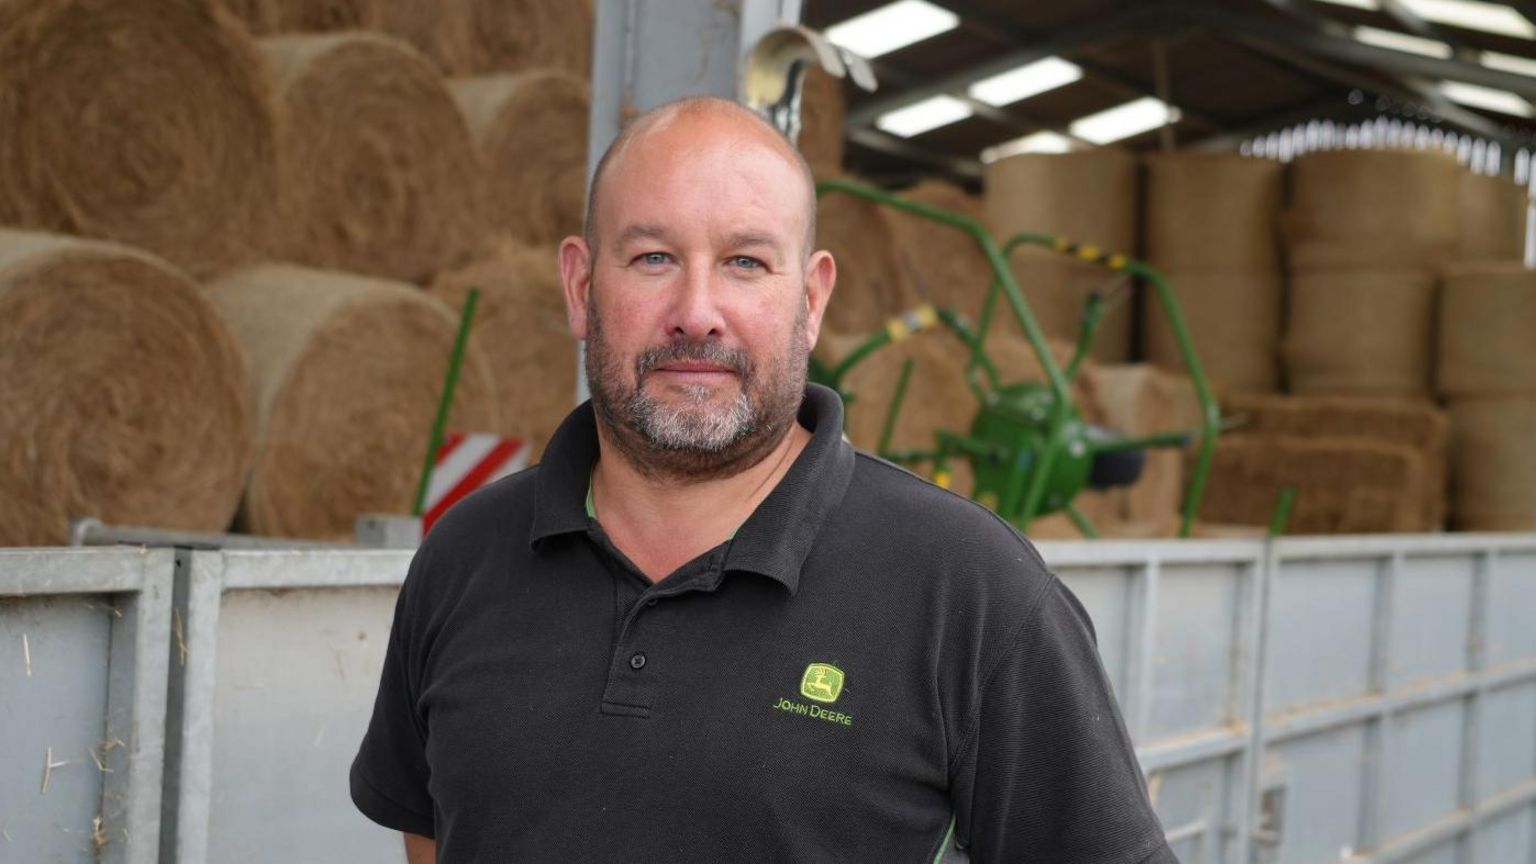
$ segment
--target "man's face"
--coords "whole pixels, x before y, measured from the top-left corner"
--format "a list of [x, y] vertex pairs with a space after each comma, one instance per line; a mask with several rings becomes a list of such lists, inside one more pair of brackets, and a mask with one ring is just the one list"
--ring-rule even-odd
[[808, 282], [804, 242], [808, 201], [803, 179], [782, 154], [728, 124], [739, 118], [681, 117], [634, 140], [609, 169], [596, 215], [596, 248], [588, 258], [585, 290], [567, 291], [574, 331], [586, 340], [587, 375], [593, 402], [612, 440], [641, 470], [684, 480], [727, 475], [755, 462], [778, 442], [794, 418], [804, 389], [806, 357], [815, 340], [826, 292]]

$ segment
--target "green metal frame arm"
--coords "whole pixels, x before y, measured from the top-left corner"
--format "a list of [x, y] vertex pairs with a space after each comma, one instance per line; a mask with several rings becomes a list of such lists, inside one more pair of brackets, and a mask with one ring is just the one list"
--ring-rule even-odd
[[1022, 245], [1039, 246], [1142, 278], [1151, 284], [1165, 313], [1189, 375], [1194, 385], [1202, 416], [1198, 457], [1182, 507], [1180, 537], [1190, 536], [1208, 480], [1221, 421], [1219, 409], [1197, 354], [1180, 309], [1165, 275], [1150, 265], [1117, 253], [1106, 252], [1095, 247], [1041, 233], [1026, 232], [1012, 236], [1003, 247], [1004, 254], [1009, 256]]

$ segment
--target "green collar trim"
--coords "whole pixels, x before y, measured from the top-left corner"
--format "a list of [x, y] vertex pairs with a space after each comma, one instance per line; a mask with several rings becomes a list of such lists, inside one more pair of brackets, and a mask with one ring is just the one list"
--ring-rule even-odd
[[[590, 519], [597, 520], [597, 514], [595, 505], [593, 489], [594, 485], [592, 475], [589, 471], [589, 480], [585, 500], [585, 506], [586, 514]], [[740, 526], [732, 530], [728, 536], [728, 540], [734, 539], [738, 531]]]

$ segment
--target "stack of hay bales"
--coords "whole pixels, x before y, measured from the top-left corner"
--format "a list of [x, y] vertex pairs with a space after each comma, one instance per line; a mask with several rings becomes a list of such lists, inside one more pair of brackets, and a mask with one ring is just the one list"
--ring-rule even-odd
[[[900, 249], [904, 251], [917, 292], [931, 303], [956, 311], [974, 322], [981, 311], [982, 303], [994, 279], [994, 272], [981, 247], [972, 236], [958, 229], [907, 212], [891, 211]], [[904, 191], [902, 198], [970, 218], [984, 225], [984, 204], [980, 198], [944, 181], [926, 180]], [[1000, 324], [1014, 321], [1014, 315], [1000, 298], [995, 320]]]
[[[986, 211], [990, 228], [1001, 244], [1021, 232], [1044, 232], [1111, 252], [1134, 254], [1136, 237], [1137, 159], [1118, 149], [1105, 148], [1069, 154], [1023, 154], [998, 160], [986, 166]], [[1111, 271], [1039, 247], [1023, 247], [1012, 256], [1011, 268], [1030, 306], [1048, 337], [1075, 341], [1088, 293], [1116, 277]], [[1121, 303], [1104, 316], [1092, 350], [1094, 358], [1105, 363], [1125, 362], [1131, 357], [1132, 309], [1130, 303]]]
[[[425, 451], [457, 329], [455, 316], [440, 302], [409, 285], [353, 275], [281, 265], [268, 265], [231, 273], [207, 285], [207, 294], [252, 360], [251, 401], [255, 407], [256, 455], [241, 507], [240, 526], [254, 533], [332, 539], [350, 537], [356, 515], [368, 512], [409, 512], [416, 487], [416, 463]], [[491, 375], [485, 359], [471, 346], [460, 376], [450, 428], [477, 430], [499, 427]]]
[[1499, 175], [1484, 175], [1464, 170], [1459, 177], [1457, 224], [1458, 232], [1455, 258], [1461, 261], [1497, 261], [1520, 262], [1524, 257], [1527, 193], [1524, 188]]
[[[1167, 275], [1205, 374], [1222, 389], [1234, 392], [1274, 392], [1279, 386], [1279, 349], [1283, 297], [1280, 270], [1278, 225], [1283, 189], [1283, 166], [1275, 161], [1223, 154], [1169, 153], [1148, 158], [1144, 232], [1147, 261]], [[1161, 304], [1149, 291], [1144, 298], [1142, 342], [1146, 359], [1164, 368], [1183, 372], [1185, 363]]]
[[1222, 437], [1202, 511], [1209, 518], [1237, 524], [1264, 525], [1269, 523], [1284, 487], [1293, 486], [1297, 492], [1289, 530], [1294, 533], [1365, 533], [1434, 531], [1443, 523], [1448, 429], [1444, 415], [1428, 402], [1354, 397], [1287, 397], [1234, 394], [1223, 398], [1223, 409], [1238, 426]]
[[843, 80], [833, 76], [818, 67], [811, 67], [802, 83], [801, 104], [801, 130], [796, 144], [816, 177], [831, 176], [841, 171], [845, 153], [846, 100]]
[[870, 201], [831, 190], [818, 199], [817, 247], [831, 252], [837, 264], [837, 284], [824, 314], [823, 328], [833, 336], [859, 337], [868, 335], [884, 325], [887, 320], [912, 308], [922, 302], [913, 282], [909, 259], [904, 256], [892, 209]]
[[321, 268], [331, 268], [421, 283], [445, 263], [455, 265], [484, 241], [479, 192], [482, 171], [465, 122], [442, 79], [424, 57], [403, 43], [374, 33], [348, 33], [270, 37], [260, 43], [274, 91], [284, 110], [285, 179], [279, 206], [285, 228], [273, 257]]
[[1284, 350], [1289, 389], [1296, 394], [1427, 398], [1430, 393], [1430, 361], [1437, 269], [1452, 257], [1457, 243], [1458, 167], [1452, 157], [1436, 151], [1317, 151], [1295, 161], [1292, 171], [1292, 202], [1286, 225], [1290, 271], [1289, 318]]
[[[238, 0], [169, 4], [147, 0], [42, 0], [0, 7], [0, 226], [115, 240], [142, 249], [0, 230], [0, 296], [8, 326], [0, 338], [0, 372], [13, 388], [0, 424], [7, 487], [24, 491], [0, 543], [60, 542], [68, 515], [96, 515], [115, 523], [222, 531], [241, 507], [238, 524], [250, 530], [303, 537], [344, 537], [360, 511], [409, 509], [455, 333], [452, 303], [462, 302], [466, 280], [485, 280], [484, 325], [501, 335], [472, 340], [453, 422], [459, 430], [547, 437], [556, 401], [568, 408], [574, 391], [574, 350], [552, 350], [514, 377], [528, 387], [513, 394], [492, 386], [489, 368], [528, 363], [528, 344], [554, 344], [550, 286], [558, 273], [552, 250], [509, 266], [508, 241], [547, 243], [580, 229], [592, 4], [551, 0], [401, 4], [364, 0]], [[539, 80], [535, 95], [504, 82], [515, 75]], [[456, 85], [443, 72], [485, 77]], [[515, 26], [486, 26], [509, 15]]]
[[[1192, 444], [1200, 440], [1203, 416], [1192, 380], [1151, 364], [1116, 364], [1090, 367], [1083, 373], [1090, 401], [1106, 426], [1127, 438], [1174, 431], [1189, 432]], [[1119, 519], [1128, 525], [1142, 526], [1145, 536], [1175, 536], [1184, 501], [1186, 465], [1193, 458], [1191, 449], [1161, 448], [1146, 450], [1146, 459], [1141, 478], [1122, 492]]]
[[1451, 522], [1460, 530], [1515, 531], [1536, 530], [1536, 353], [1531, 344], [1536, 332], [1536, 273], [1516, 263], [1487, 262], [1455, 265], [1447, 270], [1441, 299], [1437, 390], [1447, 405], [1451, 426]]
[[111, 523], [206, 531], [224, 530], [235, 511], [253, 447], [245, 367], [235, 340], [190, 279], [160, 258], [116, 244], [41, 233], [0, 230], [0, 375], [6, 394], [0, 405], [0, 486], [7, 491], [0, 524], [0, 545], [64, 544], [70, 517], [93, 516]]
[[259, 54], [238, 23], [205, 4], [88, 0], [42, 0], [0, 4], [0, 173], [0, 225], [113, 240], [148, 250], [198, 277], [256, 260], [268, 251], [279, 219], [269, 206], [279, 191], [277, 125]]

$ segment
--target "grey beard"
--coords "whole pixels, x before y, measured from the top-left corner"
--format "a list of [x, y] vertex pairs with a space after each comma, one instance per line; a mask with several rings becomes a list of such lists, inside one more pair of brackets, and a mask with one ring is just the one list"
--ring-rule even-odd
[[706, 405], [711, 394], [708, 388], [700, 386], [686, 388], [687, 403], [681, 406], [670, 406], [654, 398], [640, 386], [630, 397], [624, 407], [630, 424], [658, 449], [688, 453], [713, 454], [725, 451], [757, 431], [760, 425], [756, 410], [745, 390], [752, 379], [751, 363], [739, 354], [708, 343], [694, 346], [680, 345], [667, 349], [651, 349], [636, 361], [636, 377], [642, 384], [647, 373], [665, 361], [684, 357], [707, 360], [729, 366], [742, 378], [743, 388], [726, 413], [711, 409]]

